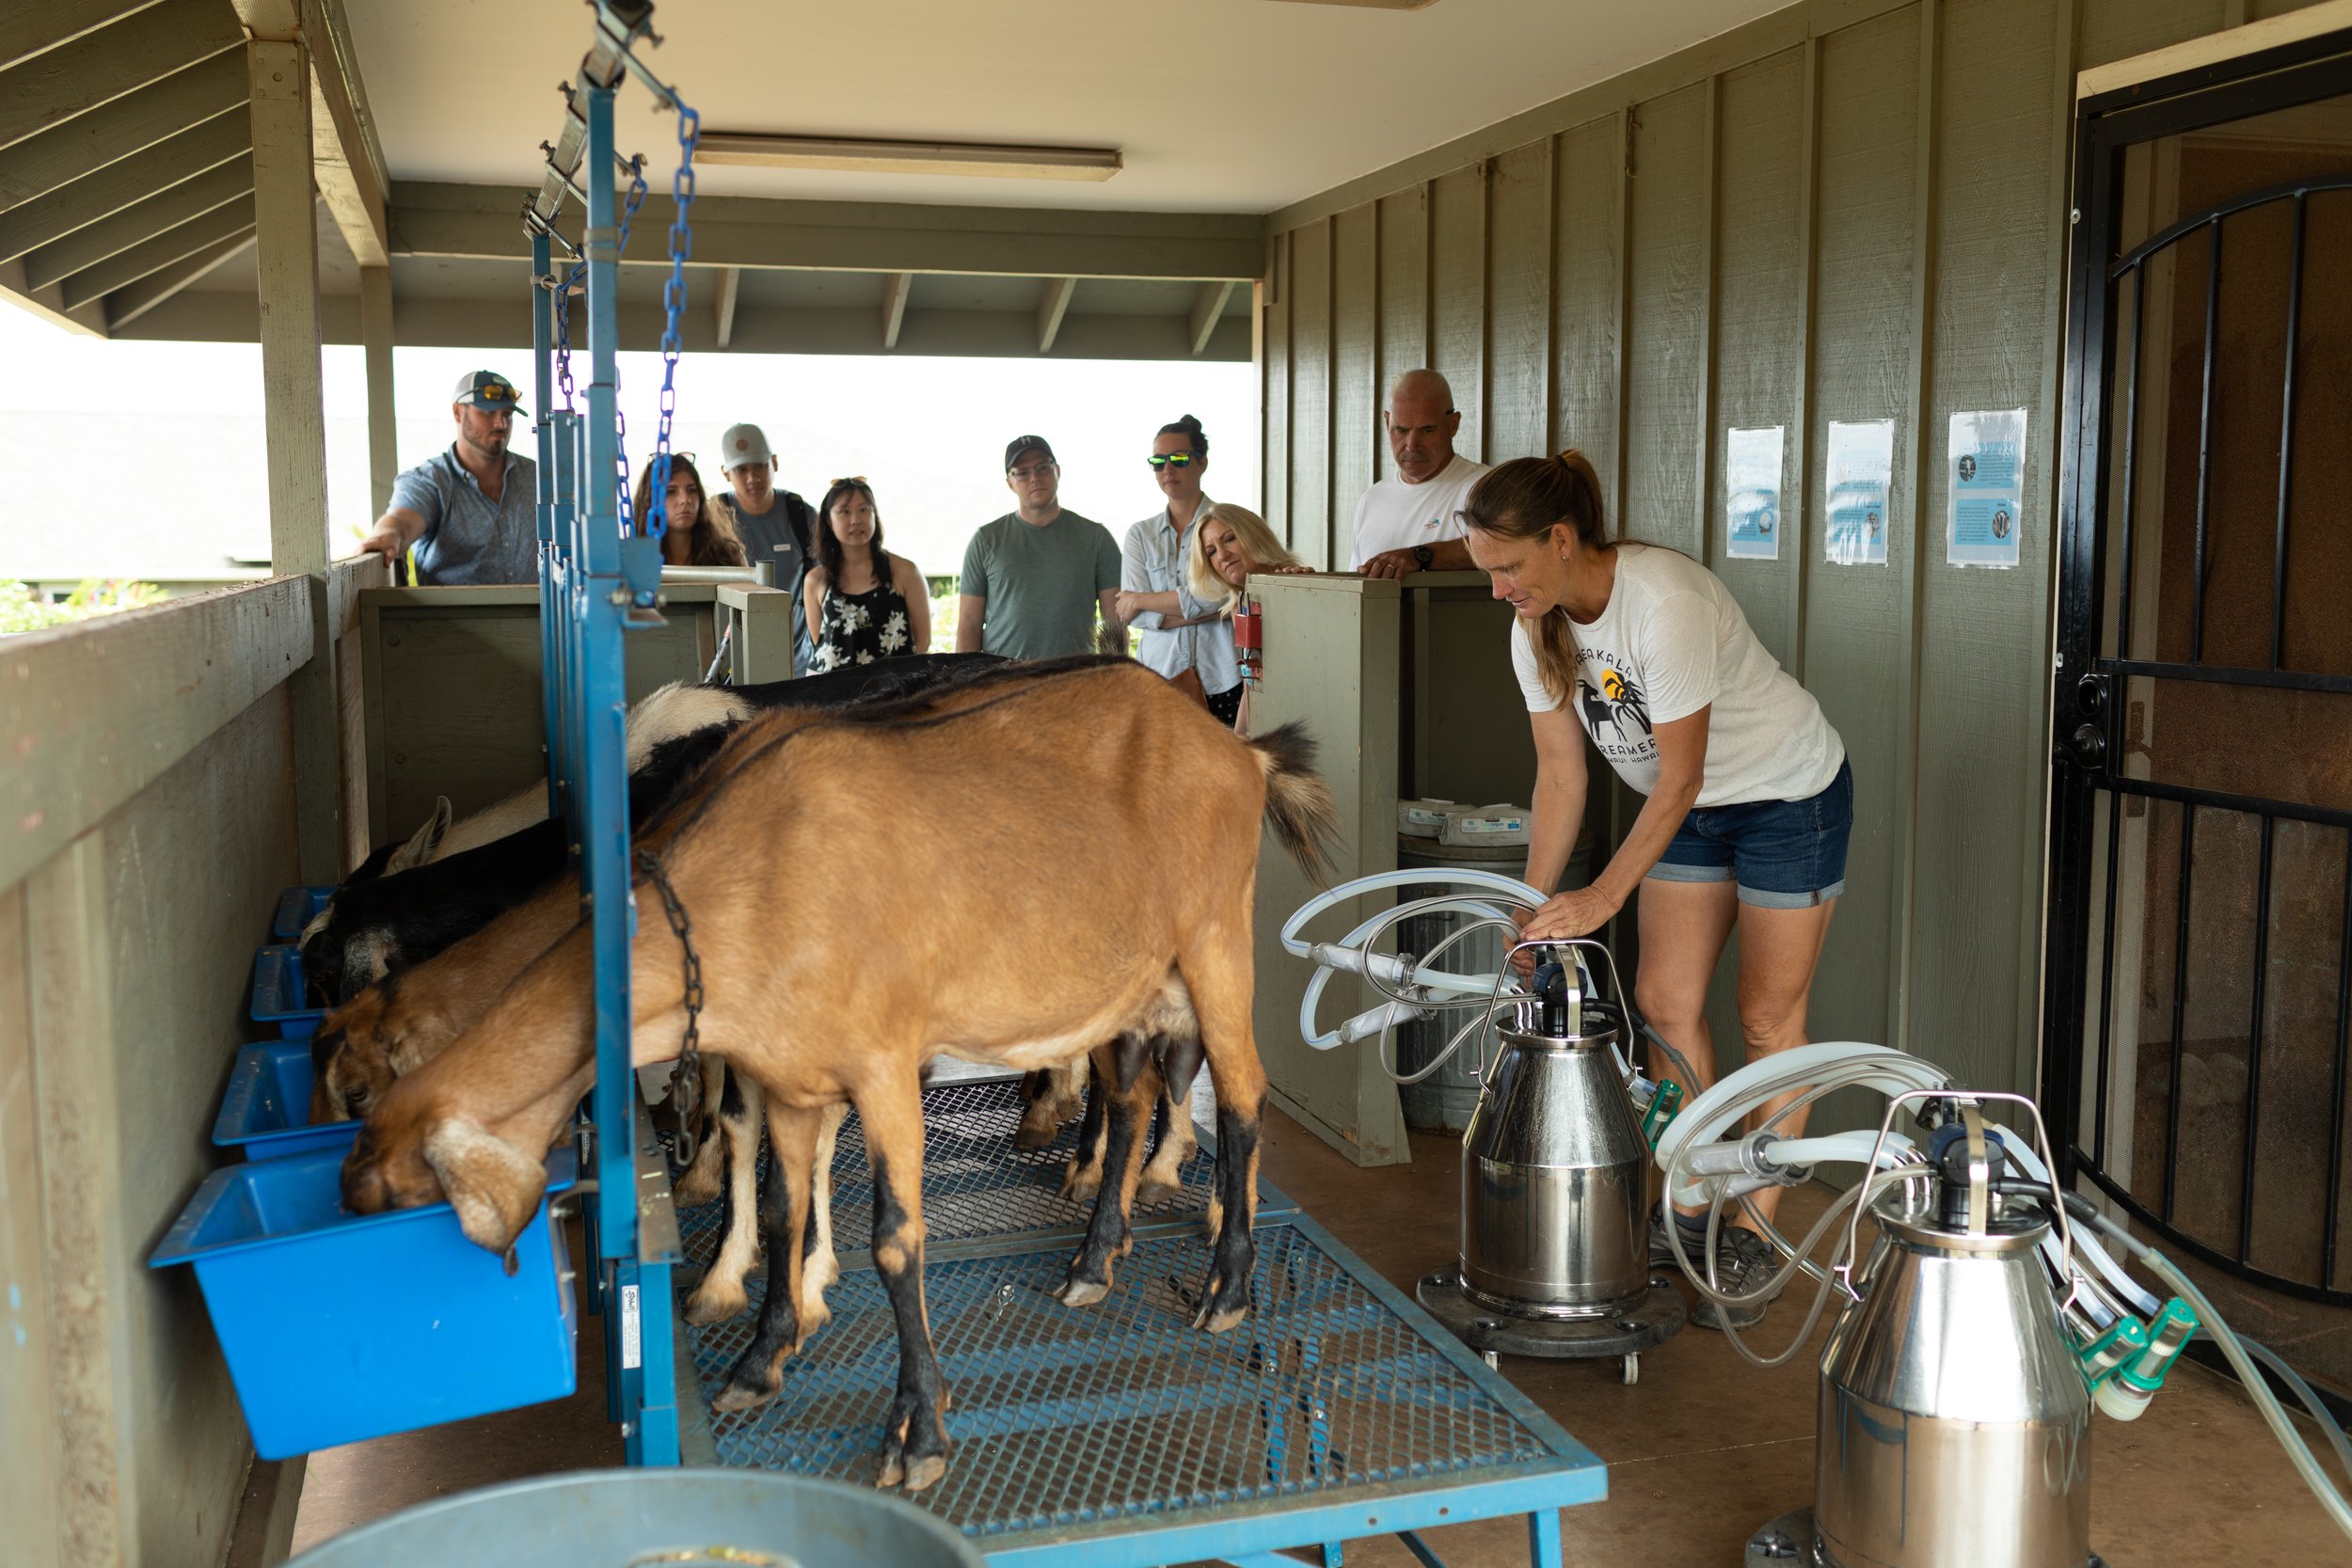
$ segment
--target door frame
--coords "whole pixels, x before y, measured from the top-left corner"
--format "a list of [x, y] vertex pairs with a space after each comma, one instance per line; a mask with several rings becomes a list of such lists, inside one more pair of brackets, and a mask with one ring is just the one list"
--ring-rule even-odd
[[[2093, 977], [2093, 926], [2103, 944], [2115, 939], [2114, 899], [2093, 894], [2098, 794], [2125, 751], [2125, 701], [2099, 669], [2108, 548], [2100, 525], [2106, 510], [2117, 308], [2107, 261], [2122, 209], [2122, 159], [2134, 145], [2352, 90], [2352, 0], [2324, 6], [2245, 29], [2242, 51], [2213, 58], [2227, 34], [2144, 57], [2153, 73], [2132, 80], [2124, 66], [2084, 74], [2086, 89], [2104, 75], [2106, 90], [2086, 90], [2076, 103], [2060, 449], [2054, 675], [2050, 705], [2052, 745], [2040, 1088], [2065, 1185], [2088, 1179], [2109, 1199], [2205, 1263], [2303, 1299], [2352, 1306], [2352, 1294], [2271, 1275], [2166, 1226], [2105, 1172], [2093, 1169], [2082, 1145], [2089, 990]], [[2107, 1085], [2103, 1039], [2100, 1085]], [[2329, 20], [2338, 26], [2322, 32], [2312, 23]]]

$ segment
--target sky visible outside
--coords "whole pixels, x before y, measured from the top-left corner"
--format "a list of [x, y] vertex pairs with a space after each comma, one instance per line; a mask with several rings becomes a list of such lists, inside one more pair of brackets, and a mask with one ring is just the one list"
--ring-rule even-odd
[[[889, 546], [933, 576], [956, 572], [972, 531], [1011, 507], [1002, 478], [1002, 447], [1016, 435], [1043, 434], [1063, 462], [1063, 505], [1108, 526], [1116, 537], [1160, 504], [1145, 458], [1157, 427], [1189, 412], [1201, 419], [1213, 445], [1205, 489], [1215, 498], [1258, 506], [1259, 434], [1254, 376], [1249, 364], [689, 354], [678, 364], [675, 449], [715, 455], [722, 430], [740, 419], [762, 424], [782, 460], [781, 482], [817, 502], [832, 478], [863, 474], [875, 485]], [[57, 582], [93, 577], [219, 578], [265, 566], [269, 549], [260, 350], [254, 345], [101, 341], [70, 333], [19, 310], [0, 308], [0, 461], [39, 501], [0, 517], [0, 577]], [[511, 376], [531, 401], [529, 352], [410, 348], [394, 353], [400, 464], [405, 468], [450, 444], [450, 392], [462, 372], [487, 367]], [[362, 351], [331, 345], [325, 352], [330, 538], [343, 556], [371, 523]], [[621, 401], [633, 475], [652, 450], [661, 366], [657, 354], [621, 356]], [[518, 424], [516, 447], [530, 456], [532, 435]], [[706, 483], [721, 486], [715, 460], [706, 462]], [[584, 404], [585, 355], [575, 363]]]

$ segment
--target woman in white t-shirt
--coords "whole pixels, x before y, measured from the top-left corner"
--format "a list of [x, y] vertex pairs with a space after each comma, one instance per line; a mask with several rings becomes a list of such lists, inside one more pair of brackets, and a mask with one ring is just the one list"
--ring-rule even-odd
[[[1561, 893], [1521, 919], [1526, 936], [1569, 938], [1596, 931], [1640, 888], [1637, 1005], [1651, 1026], [1690, 1060], [1693, 1096], [1714, 1080], [1715, 1053], [1703, 1010], [1709, 983], [1732, 929], [1740, 930], [1738, 1001], [1749, 1059], [1804, 1043], [1808, 996], [1844, 873], [1853, 784], [1843, 744], [1811, 696], [1762, 648], [1727, 588], [1701, 564], [1669, 548], [1607, 539], [1598, 478], [1580, 452], [1505, 462], [1479, 481], [1464, 505], [1471, 557], [1516, 612], [1511, 651], [1533, 726], [1538, 759], [1528, 881], [1556, 887], [1581, 824], [1588, 784], [1584, 736], [1646, 801], [1615, 853], [1588, 887]], [[1758, 1233], [1727, 1224], [1715, 1258], [1719, 1288], [1737, 1295], [1769, 1280], [1777, 1256]], [[1672, 1263], [1661, 1215], [1652, 1216], [1653, 1266]], [[1704, 1215], [1680, 1217], [1690, 1256], [1703, 1251]], [[1693, 1321], [1721, 1327], [1722, 1313], [1703, 1300]], [[1744, 1327], [1763, 1315], [1759, 1307], [1731, 1312], [1731, 1327]], [[1769, 1219], [1778, 1189], [1768, 1188], [1754, 1200]], [[1780, 1130], [1801, 1132], [1802, 1112]], [[1653, 1070], [1683, 1077], [1661, 1060]]]

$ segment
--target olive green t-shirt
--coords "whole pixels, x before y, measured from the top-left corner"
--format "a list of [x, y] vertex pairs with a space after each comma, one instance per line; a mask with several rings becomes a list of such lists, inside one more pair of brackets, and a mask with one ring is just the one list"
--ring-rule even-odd
[[1121, 554], [1110, 532], [1098, 523], [1065, 509], [1050, 524], [1030, 525], [1012, 513], [986, 524], [973, 537], [964, 558], [959, 593], [984, 599], [983, 645], [984, 651], [1015, 659], [1035, 659], [1092, 652], [1099, 593], [1120, 586]]

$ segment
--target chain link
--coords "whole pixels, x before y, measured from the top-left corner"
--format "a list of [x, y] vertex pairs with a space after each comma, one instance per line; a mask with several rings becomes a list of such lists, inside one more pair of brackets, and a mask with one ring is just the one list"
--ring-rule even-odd
[[[626, 448], [626, 418], [619, 405], [619, 386], [616, 356], [614, 397], [616, 430], [615, 453], [618, 498], [619, 532], [624, 539], [633, 532], [633, 497]], [[617, 284], [618, 261], [626, 256], [631, 224], [649, 188], [644, 176], [644, 159], [642, 153], [633, 156], [630, 163], [630, 179], [619, 225], [615, 272]]]
[[563, 278], [556, 292], [556, 361], [557, 380], [563, 399], [564, 413], [575, 413], [575, 387], [570, 368], [569, 326], [573, 291], [585, 277], [586, 264], [584, 260], [576, 263]]
[[687, 301], [686, 264], [691, 250], [691, 209], [696, 190], [692, 160], [699, 142], [699, 114], [680, 100], [677, 137], [682, 155], [673, 181], [674, 220], [669, 232], [670, 275], [664, 285], [665, 325], [661, 345], [663, 370], [646, 532], [660, 539], [667, 530], [666, 492], [672, 459], [671, 450], [675, 404], [675, 377], [681, 348], [681, 322]]

